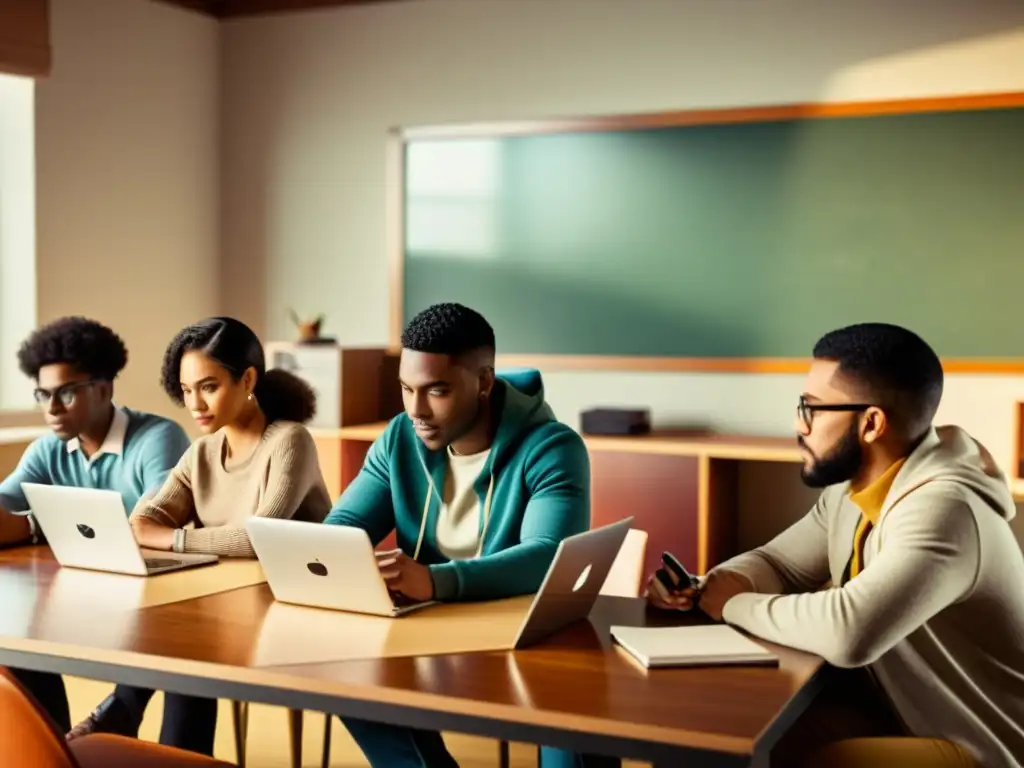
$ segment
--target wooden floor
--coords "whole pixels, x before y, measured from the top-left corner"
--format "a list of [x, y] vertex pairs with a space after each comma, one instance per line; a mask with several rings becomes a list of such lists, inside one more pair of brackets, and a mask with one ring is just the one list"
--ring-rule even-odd
[[[253, 705], [250, 710], [247, 768], [290, 768], [286, 710], [276, 707]], [[492, 768], [498, 764], [497, 741], [454, 734], [445, 736], [449, 749], [462, 768]], [[66, 679], [73, 724], [81, 719], [112, 690], [113, 685], [70, 677]], [[338, 720], [333, 718], [331, 768], [365, 768], [367, 762]], [[304, 724], [304, 768], [320, 768], [324, 717], [320, 713], [307, 712]], [[230, 704], [221, 700], [214, 756], [229, 762], [235, 762]], [[149, 705], [139, 737], [155, 741], [158, 736], [162, 711], [162, 696], [157, 695]], [[513, 744], [511, 750], [512, 768], [534, 768], [536, 764], [536, 746]], [[626, 762], [623, 768], [639, 768], [642, 764]]]

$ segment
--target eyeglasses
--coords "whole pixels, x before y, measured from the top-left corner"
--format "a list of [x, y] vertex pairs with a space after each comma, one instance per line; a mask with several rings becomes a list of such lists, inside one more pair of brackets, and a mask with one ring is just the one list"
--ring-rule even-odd
[[38, 388], [34, 390], [33, 396], [37, 404], [41, 406], [47, 406], [56, 398], [66, 408], [73, 405], [78, 390], [96, 384], [95, 380], [90, 379], [85, 381], [73, 382], [63, 385], [51, 391], [49, 390]]
[[844, 403], [836, 404], [814, 403], [808, 402], [804, 396], [801, 396], [797, 406], [797, 415], [801, 422], [807, 429], [811, 428], [815, 412], [819, 411], [834, 412], [862, 412], [874, 406], [870, 404], [858, 403]]

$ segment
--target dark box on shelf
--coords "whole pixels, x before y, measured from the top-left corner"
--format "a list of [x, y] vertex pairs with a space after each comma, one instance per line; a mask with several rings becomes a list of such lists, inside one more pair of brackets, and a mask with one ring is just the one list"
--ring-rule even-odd
[[603, 408], [594, 408], [581, 413], [581, 433], [589, 435], [635, 435], [646, 434], [651, 431], [650, 413], [649, 409]]

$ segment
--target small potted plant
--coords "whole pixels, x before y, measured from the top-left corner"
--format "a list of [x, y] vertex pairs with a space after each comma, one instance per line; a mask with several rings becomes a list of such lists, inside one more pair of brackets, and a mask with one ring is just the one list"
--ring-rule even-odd
[[289, 309], [289, 314], [298, 331], [299, 336], [298, 341], [305, 344], [316, 343], [322, 343], [325, 341], [321, 336], [321, 330], [324, 319], [324, 315], [320, 314], [311, 320], [302, 320], [293, 309]]

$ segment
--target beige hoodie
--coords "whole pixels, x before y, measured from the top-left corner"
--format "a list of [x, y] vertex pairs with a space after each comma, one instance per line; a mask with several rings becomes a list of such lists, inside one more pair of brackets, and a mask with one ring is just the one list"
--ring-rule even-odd
[[801, 520], [761, 548], [729, 560], [717, 568], [742, 572], [754, 582], [756, 593], [737, 595], [724, 606], [724, 620], [764, 639], [814, 653], [839, 667], [869, 666], [912, 735], [947, 739], [961, 744], [986, 768], [1024, 766], [1024, 556], [1008, 524], [1016, 510], [1005, 480], [984, 448], [957, 426], [932, 429], [897, 474], [875, 526], [865, 541], [865, 570], [843, 586], [815, 592], [827, 579], [838, 585], [848, 561], [860, 510], [849, 498], [848, 483], [825, 489], [814, 508]]

